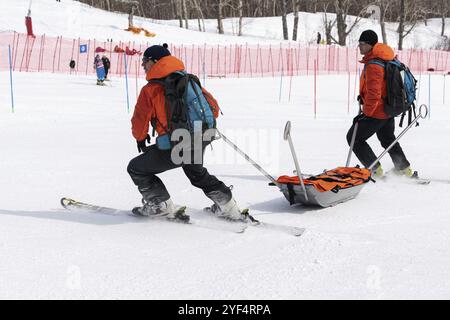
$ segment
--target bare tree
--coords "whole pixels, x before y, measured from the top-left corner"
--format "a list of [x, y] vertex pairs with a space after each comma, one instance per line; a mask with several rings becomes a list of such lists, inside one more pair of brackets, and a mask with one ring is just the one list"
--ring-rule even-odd
[[440, 10], [442, 22], [441, 36], [445, 36], [445, 22], [448, 12], [448, 7], [449, 5], [448, 0], [440, 0]]
[[181, 0], [182, 8], [182, 15], [185, 22], [185, 28], [188, 29], [189, 29], [188, 20], [188, 11], [186, 3], [186, 0]]
[[[414, 0], [410, 1], [407, 5], [404, 0], [400, 0], [400, 6], [398, 31], [398, 49], [401, 50], [403, 49], [403, 41], [406, 36], [412, 31], [415, 26], [417, 22], [417, 13]], [[409, 29], [407, 29], [407, 25], [411, 25]]]
[[203, 31], [203, 32], [207, 31], [205, 29], [204, 16], [203, 11], [197, 0], [192, 0], [193, 2], [194, 7], [198, 14], [197, 21], [198, 19], [198, 25], [199, 31]]
[[387, 44], [387, 40], [386, 29], [385, 25], [386, 13], [389, 7], [389, 3], [391, 3], [387, 0], [379, 0], [380, 10], [379, 17], [379, 21], [381, 29], [382, 37], [384, 45], [385, 44]]
[[242, 36], [242, 31], [243, 13], [244, 4], [243, 6], [243, 0], [239, 0], [238, 4], [239, 20], [238, 36]]
[[363, 10], [361, 10], [353, 23], [347, 31], [348, 24], [347, 26], [347, 17], [352, 1], [350, 0], [335, 0], [336, 20], [337, 24], [338, 36], [339, 42], [338, 40], [339, 45], [344, 46], [346, 45], [346, 41], [347, 37], [358, 23], [361, 19], [361, 17]]
[[287, 17], [287, 7], [286, 0], [281, 0], [282, 8], [282, 18], [283, 36], [284, 40], [288, 40], [289, 39], [288, 34]]
[[337, 43], [336, 39], [332, 36], [332, 32], [333, 28], [336, 23], [336, 19], [333, 19], [331, 22], [328, 18], [328, 10], [330, 3], [328, 2], [324, 2], [323, 5], [323, 19], [325, 32], [326, 42], [327, 46], [332, 44], [332, 42]]
[[224, 34], [223, 21], [223, 11], [222, 11], [224, 7], [224, 0], [218, 0], [217, 21], [218, 19], [218, 33], [220, 34]]
[[298, 10], [299, 12], [300, 1], [298, 0], [292, 0], [293, 3], [292, 3], [294, 14], [294, 21], [293, 32], [293, 36], [292, 38], [295, 42], [297, 39], [297, 33], [298, 29], [299, 15]]

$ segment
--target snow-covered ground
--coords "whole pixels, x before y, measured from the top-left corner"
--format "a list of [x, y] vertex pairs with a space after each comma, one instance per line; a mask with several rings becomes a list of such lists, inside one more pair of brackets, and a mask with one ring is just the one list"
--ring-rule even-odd
[[[254, 44], [271, 44], [278, 43], [283, 40], [281, 17], [251, 18], [244, 18], [243, 25], [243, 37], [237, 37], [237, 18], [223, 20], [225, 35], [217, 35], [217, 19], [212, 19], [205, 20], [206, 32], [198, 32], [198, 20], [189, 20], [190, 30], [178, 28], [179, 22], [175, 20], [169, 21], [146, 19], [139, 17], [134, 17], [134, 25], [142, 27], [156, 34], [153, 38], [146, 37], [142, 34], [136, 35], [123, 30], [128, 28], [128, 14], [111, 13], [91, 7], [85, 4], [70, 0], [59, 2], [52, 0], [41, 0], [32, 2], [31, 12], [34, 33], [40, 35], [45, 34], [53, 37], [62, 35], [69, 38], [95, 39], [102, 41], [109, 39], [116, 41], [135, 41], [139, 43], [161, 43], [165, 42], [173, 44], [241, 44], [245, 43]], [[2, 0], [0, 4], [0, 31], [14, 31], [25, 33], [24, 17], [27, 13], [30, 0]], [[435, 48], [440, 41], [441, 23], [440, 19], [430, 19], [427, 26], [422, 22], [418, 23], [413, 32], [404, 39], [404, 48]], [[314, 14], [310, 13], [299, 13], [298, 41], [303, 44], [316, 43], [317, 32], [321, 32], [323, 39], [325, 35], [323, 13]], [[366, 29], [374, 29], [381, 36], [381, 29], [376, 19], [362, 19], [349, 35], [347, 45], [356, 46], [360, 33]], [[397, 23], [387, 23], [386, 27], [389, 45], [396, 47], [398, 40], [397, 31]], [[292, 36], [293, 14], [288, 14], [288, 21], [289, 36]], [[447, 18], [445, 35], [450, 36], [450, 18]], [[333, 36], [337, 39], [337, 31], [334, 27]], [[330, 13], [328, 19], [333, 20], [335, 15]], [[348, 24], [355, 18], [350, 16]]]
[[[234, 195], [242, 207], [248, 206], [256, 217], [267, 222], [306, 227], [306, 233], [300, 238], [250, 227], [243, 235], [174, 224], [139, 221], [132, 217], [95, 214], [67, 213], [59, 207], [59, 198], [65, 196], [121, 209], [128, 209], [139, 203], [140, 197], [126, 172], [128, 161], [138, 154], [131, 133], [123, 79], [114, 79], [107, 87], [97, 87], [93, 77], [29, 73], [14, 73], [15, 113], [10, 111], [8, 72], [0, 74], [0, 171], [0, 298], [110, 298], [217, 299], [389, 298], [450, 298], [450, 247], [449, 184], [411, 185], [400, 182], [368, 184], [356, 199], [325, 210], [290, 206], [278, 190], [267, 185], [267, 180], [220, 140], [208, 154], [206, 164], [210, 171], [228, 184], [234, 184]], [[311, 77], [294, 78], [290, 103], [286, 85], [279, 103], [279, 79], [208, 79], [207, 86], [218, 98], [225, 114], [218, 124], [223, 132], [275, 176], [291, 173], [294, 166], [282, 134], [285, 122], [291, 119], [293, 127], [292, 134], [303, 172], [314, 172], [344, 164], [347, 152], [345, 136], [355, 110], [355, 105], [347, 112], [346, 76], [319, 76], [317, 118], [313, 114]], [[449, 103], [443, 104], [443, 76], [432, 76], [431, 117], [409, 132], [401, 142], [413, 166], [424, 176], [450, 179], [448, 168]], [[201, 191], [191, 186], [181, 168], [161, 175], [176, 202], [188, 206], [194, 219], [209, 202]], [[428, 78], [421, 86], [421, 102], [428, 101]], [[377, 153], [382, 152], [375, 138], [370, 141]], [[392, 166], [387, 157], [383, 162], [386, 170]]]
[[[216, 141], [206, 154], [206, 167], [228, 185], [234, 185], [233, 193], [241, 207], [247, 207], [262, 221], [307, 228], [301, 237], [249, 227], [243, 235], [183, 225], [139, 220], [132, 217], [67, 212], [60, 207], [59, 199], [64, 196], [111, 207], [127, 210], [140, 203], [140, 196], [125, 170], [129, 161], [138, 154], [130, 129], [130, 119], [136, 98], [136, 87], [140, 88], [145, 81], [130, 81], [130, 109], [128, 113], [124, 79], [115, 78], [105, 87], [97, 87], [92, 76], [33, 73], [13, 73], [15, 111], [11, 110], [9, 72], [0, 72], [0, 298], [84, 299], [131, 298], [158, 299], [384, 299], [405, 298], [450, 299], [450, 197], [450, 184], [434, 182], [426, 186], [394, 181], [367, 184], [356, 199], [325, 209], [291, 206], [277, 189], [267, 185], [268, 180], [223, 142]], [[225, 115], [219, 118], [219, 129], [273, 175], [290, 174], [294, 168], [288, 145], [282, 138], [286, 120], [292, 120], [292, 135], [303, 172], [314, 173], [345, 164], [348, 148], [344, 138], [356, 110], [356, 103], [348, 104], [348, 80], [346, 76], [318, 76], [317, 116], [314, 112], [312, 77], [294, 77], [289, 98], [289, 78], [284, 78], [280, 102], [280, 78], [206, 79], [206, 86], [218, 99]], [[450, 134], [450, 96], [448, 75], [418, 75], [420, 83], [419, 103], [431, 104], [431, 115], [403, 137], [401, 143], [413, 167], [424, 177], [450, 179], [448, 138]], [[73, 37], [84, 36], [125, 39], [126, 16], [100, 12], [68, 0], [61, 2], [43, 0], [32, 4], [35, 32]], [[193, 219], [201, 217], [200, 209], [210, 204], [201, 191], [191, 186], [180, 168], [161, 175], [175, 202], [187, 205]], [[157, 24], [147, 24], [160, 35], [154, 42], [171, 41], [253, 41], [249, 38], [236, 38], [186, 31]], [[22, 31], [28, 0], [0, 1], [0, 29]], [[350, 80], [350, 99], [354, 101], [355, 79], [353, 75]], [[382, 151], [375, 137], [369, 141], [377, 154]], [[386, 171], [393, 166], [386, 157], [382, 162]], [[279, 20], [274, 21], [271, 30], [279, 30]], [[77, 12], [68, 19], [66, 12]]]

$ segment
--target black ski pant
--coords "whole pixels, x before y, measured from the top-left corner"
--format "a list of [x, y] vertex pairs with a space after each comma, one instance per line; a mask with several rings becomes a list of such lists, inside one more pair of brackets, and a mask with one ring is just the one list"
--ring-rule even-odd
[[[378, 158], [368, 144], [367, 140], [376, 133], [378, 139], [381, 143], [382, 147], [385, 149], [391, 145], [396, 138], [394, 134], [395, 126], [395, 122], [394, 118], [386, 119], [379, 119], [364, 117], [358, 121], [358, 124], [353, 151], [362, 164], [367, 168]], [[389, 154], [397, 170], [402, 170], [410, 166], [410, 164], [405, 155], [399, 143], [398, 142], [390, 149]], [[352, 135], [355, 127], [355, 122], [349, 130], [346, 137], [349, 145], [351, 144]], [[374, 168], [378, 167], [380, 163], [377, 163]]]
[[[170, 196], [165, 186], [157, 174], [170, 170], [181, 167], [193, 186], [202, 189], [206, 196], [216, 203], [222, 205], [231, 200], [232, 196], [231, 190], [221, 181], [214, 176], [209, 174], [206, 168], [201, 164], [174, 164], [171, 158], [171, 150], [159, 150], [156, 145], [152, 145], [144, 152], [130, 161], [127, 170], [133, 181], [142, 195], [145, 201], [157, 204], [168, 200]], [[205, 148], [201, 151], [204, 152]]]

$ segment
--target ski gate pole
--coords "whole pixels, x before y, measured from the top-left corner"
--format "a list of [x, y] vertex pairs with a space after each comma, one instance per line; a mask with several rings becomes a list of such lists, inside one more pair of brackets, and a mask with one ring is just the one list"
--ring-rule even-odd
[[224, 135], [217, 129], [216, 130], [216, 131], [224, 141], [230, 145], [236, 151], [242, 156], [257, 169], [267, 178], [278, 187], [280, 188], [280, 183], [278, 183], [275, 179], [253, 160], [244, 152], [232, 142]]
[[419, 113], [411, 122], [398, 136], [391, 144], [391, 145], [386, 148], [380, 155], [367, 169], [371, 170], [387, 152], [393, 147], [408, 130], [419, 120], [419, 118], [425, 119], [427, 117], [428, 113], [428, 107], [424, 104], [422, 104], [419, 109]]
[[12, 70], [13, 72], [12, 63], [11, 47], [12, 46], [8, 45], [8, 52], [9, 64], [10, 82], [10, 86], [11, 104], [11, 108], [13, 114], [14, 112], [14, 100], [13, 87], [13, 83]]
[[128, 85], [128, 76], [127, 63], [126, 52], [124, 52], [124, 61], [125, 73], [126, 87], [127, 105], [127, 111], [129, 114], [130, 110], [129, 94]]

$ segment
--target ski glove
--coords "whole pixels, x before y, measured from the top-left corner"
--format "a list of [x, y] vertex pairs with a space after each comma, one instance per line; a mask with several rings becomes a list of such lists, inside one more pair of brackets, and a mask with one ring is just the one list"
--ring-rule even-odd
[[137, 140], [136, 139], [137, 143], [138, 152], [145, 152], [148, 147], [146, 144], [146, 142], [150, 143], [150, 137], [148, 133], [145, 139], [139, 141]]
[[363, 120], [367, 118], [363, 113], [358, 114], [355, 118], [354, 116], [353, 123], [354, 124], [355, 124], [362, 120]]
[[363, 106], [364, 102], [363, 99], [360, 94], [359, 96], [358, 94], [357, 100], [361, 106], [362, 104]]

